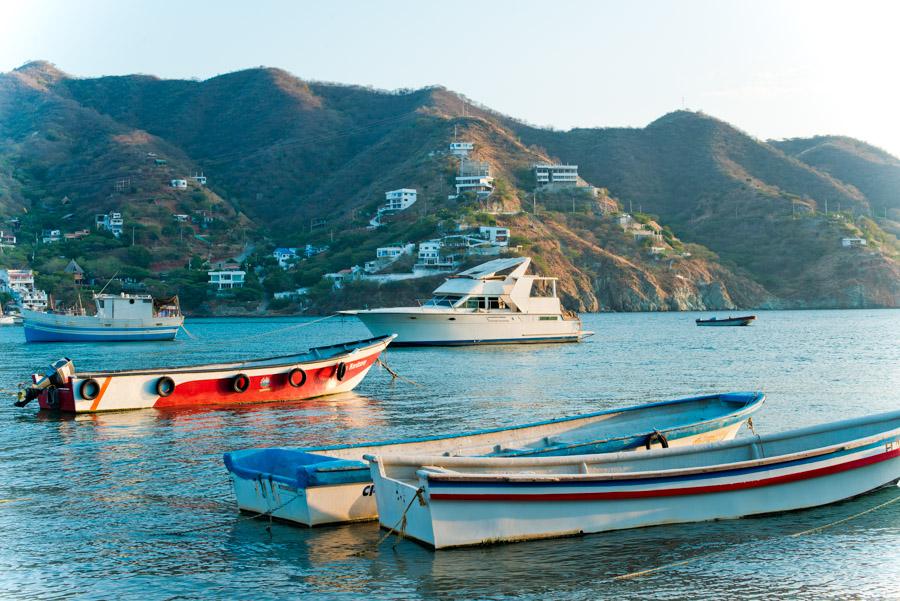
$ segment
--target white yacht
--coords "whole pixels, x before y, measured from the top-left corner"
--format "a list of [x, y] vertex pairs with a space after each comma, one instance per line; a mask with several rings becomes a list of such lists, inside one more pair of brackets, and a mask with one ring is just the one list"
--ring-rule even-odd
[[450, 277], [434, 291], [433, 297], [420, 306], [341, 311], [342, 314], [357, 316], [375, 336], [397, 334], [394, 345], [470, 345], [475, 344], [577, 342], [593, 333], [584, 331], [577, 315], [562, 308], [556, 289], [557, 278], [525, 275], [532, 259], [522, 257], [493, 260]]

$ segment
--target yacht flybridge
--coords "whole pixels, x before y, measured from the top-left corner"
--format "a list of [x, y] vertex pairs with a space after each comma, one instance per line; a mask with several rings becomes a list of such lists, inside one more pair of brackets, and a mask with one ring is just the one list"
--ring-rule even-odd
[[532, 260], [526, 256], [493, 260], [451, 276], [433, 292], [433, 297], [419, 306], [340, 311], [346, 315], [356, 315], [375, 336], [397, 334], [394, 345], [457, 345], [517, 343], [577, 342], [593, 333], [584, 331], [577, 315], [562, 308], [556, 289], [556, 278], [525, 274]]

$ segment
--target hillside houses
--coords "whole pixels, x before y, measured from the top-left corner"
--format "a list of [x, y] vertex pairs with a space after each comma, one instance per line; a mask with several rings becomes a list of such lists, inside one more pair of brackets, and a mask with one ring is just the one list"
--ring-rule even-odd
[[43, 244], [48, 244], [58, 242], [62, 239], [62, 235], [61, 230], [43, 230], [41, 238]]
[[367, 273], [375, 273], [387, 267], [391, 264], [395, 262], [401, 257], [405, 255], [412, 255], [415, 249], [416, 245], [412, 243], [403, 243], [382, 247], [376, 248], [376, 259], [365, 263], [364, 270]]
[[99, 214], [95, 215], [95, 228], [99, 230], [105, 230], [110, 232], [117, 238], [121, 236], [124, 224], [123, 218], [121, 212], [111, 212], [107, 214]]
[[35, 288], [34, 274], [31, 269], [0, 269], [0, 291], [10, 294], [21, 308], [36, 311], [45, 311], [48, 306], [48, 296], [46, 292]]
[[17, 242], [17, 238], [13, 233], [0, 230], [0, 248], [11, 248], [15, 246]]

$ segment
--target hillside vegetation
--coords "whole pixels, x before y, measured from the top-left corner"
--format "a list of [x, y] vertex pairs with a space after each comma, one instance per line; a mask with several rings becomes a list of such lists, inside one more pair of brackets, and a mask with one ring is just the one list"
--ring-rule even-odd
[[[301, 80], [279, 69], [251, 69], [200, 81], [165, 80], [141, 75], [80, 79], [67, 76], [48, 63], [36, 62], [0, 76], [0, 217], [20, 219], [19, 245], [0, 254], [0, 266], [31, 266], [39, 271], [42, 284], [71, 301], [75, 291], [61, 269], [74, 258], [96, 282], [115, 276], [116, 284], [161, 294], [181, 293], [190, 311], [219, 313], [298, 309], [284, 302], [270, 303], [272, 292], [309, 287], [307, 305], [312, 311], [413, 301], [428, 294], [438, 277], [379, 286], [359, 283], [334, 291], [322, 275], [373, 259], [376, 247], [399, 242], [418, 242], [453, 231], [459, 221], [510, 226], [518, 252], [534, 257], [540, 271], [561, 277], [561, 291], [570, 307], [585, 310], [668, 310], [749, 307], [900, 306], [896, 229], [900, 160], [855, 140], [830, 138], [765, 143], [707, 115], [681, 111], [666, 115], [642, 129], [580, 129], [564, 132], [535, 128], [496, 113], [440, 87], [392, 92]], [[457, 162], [446, 151], [454, 137], [475, 143], [477, 159], [490, 163], [497, 187], [491, 198], [450, 200]], [[531, 165], [549, 160], [577, 163], [581, 177], [600, 190], [537, 190]], [[247, 289], [224, 297], [209, 293], [205, 272], [212, 264], [239, 262], [249, 269]], [[386, 190], [416, 187], [420, 201], [375, 230], [366, 228]], [[270, 255], [274, 246], [327, 246], [329, 250], [282, 271]], [[620, 227], [615, 218], [626, 211], [659, 230], [657, 248]], [[119, 240], [93, 229], [94, 214], [121, 210], [127, 229]], [[43, 229], [90, 230], [90, 236], [55, 244], [35, 242]], [[843, 249], [841, 237], [865, 237], [864, 249]], [[188, 189], [172, 189], [169, 181], [188, 178]], [[208, 179], [205, 186], [188, 177], [202, 172]]]

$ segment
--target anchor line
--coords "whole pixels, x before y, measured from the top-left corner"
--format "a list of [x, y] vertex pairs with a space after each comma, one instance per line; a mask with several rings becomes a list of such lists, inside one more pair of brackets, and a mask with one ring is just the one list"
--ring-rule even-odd
[[[620, 575], [611, 578], [608, 582], [613, 582], [632, 579], [656, 573], [673, 568], [689, 564], [731, 551], [734, 545], [730, 545], [725, 548], [707, 553], [683, 560], [647, 569]], [[900, 500], [900, 494], [890, 500], [847, 517], [819, 526], [791, 534], [787, 538], [794, 538], [818, 532], [850, 521], [888, 506]], [[754, 543], [777, 538], [773, 536], [748, 542]]]
[[[241, 338], [241, 342], [251, 340], [313, 325], [341, 315], [337, 313], [329, 315], [310, 321], [275, 329]], [[213, 348], [223, 346], [233, 346], [233, 341], [222, 340], [224, 341], [217, 341], [203, 342], [190, 350], [205, 348]], [[166, 350], [152, 353], [147, 353], [143, 356], [151, 356], [167, 354], [171, 354], [171, 351]], [[181, 328], [195, 341], [198, 337], [189, 333], [182, 323]]]
[[245, 521], [255, 519], [262, 517], [269, 517], [270, 522], [266, 529], [271, 533], [271, 518], [275, 511], [277, 511], [297, 499], [295, 495], [287, 501], [269, 510], [255, 514], [246, 516], [242, 516], [233, 521], [228, 524], [214, 524], [178, 531], [169, 532], [166, 534], [173, 536], [182, 536], [189, 533], [224, 527]]
[[387, 364], [380, 356], [377, 360], [380, 366], [384, 368], [392, 377], [392, 379], [399, 379], [415, 386], [421, 387], [421, 384], [411, 379], [405, 377], [399, 374], [387, 365]]
[[[379, 546], [392, 534], [396, 531], [400, 538], [403, 538], [405, 530], [407, 513], [417, 499], [422, 507], [426, 504], [422, 495], [424, 492], [424, 487], [419, 487], [402, 513], [401, 517], [393, 527], [389, 529], [387, 533], [377, 542], [375, 546]], [[400, 527], [399, 531], [396, 529]]]

